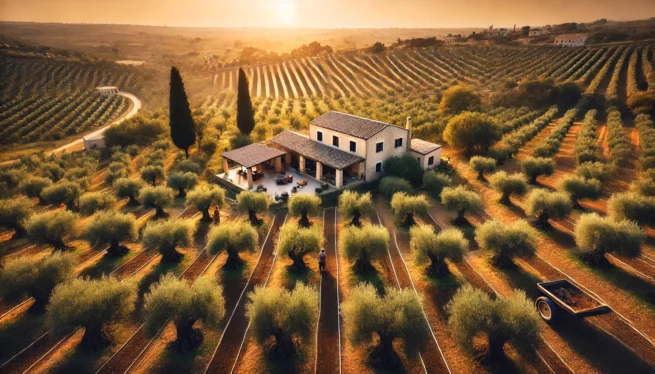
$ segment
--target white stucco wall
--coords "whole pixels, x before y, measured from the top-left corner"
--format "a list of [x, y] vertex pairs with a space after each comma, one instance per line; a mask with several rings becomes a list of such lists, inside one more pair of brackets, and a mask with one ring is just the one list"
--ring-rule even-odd
[[103, 148], [105, 147], [105, 143], [104, 138], [99, 138], [101, 139], [84, 139], [84, 147], [86, 151], [90, 151], [90, 150]]
[[[366, 146], [367, 150], [367, 154], [365, 164], [366, 181], [370, 181], [379, 177], [383, 173], [376, 173], [375, 168], [376, 163], [387, 159], [393, 157], [401, 157], [407, 152], [407, 142], [408, 132], [406, 129], [394, 126], [389, 126], [369, 139]], [[384, 148], [382, 152], [376, 154], [376, 145], [379, 141], [384, 143]], [[394, 149], [395, 139], [398, 138], [403, 138], [403, 146]]]
[[317, 132], [320, 131], [323, 133], [323, 139], [322, 143], [329, 146], [333, 147], [333, 136], [339, 136], [339, 145], [338, 149], [351, 153], [350, 148], [350, 141], [355, 141], [357, 145], [355, 154], [361, 157], [366, 158], [366, 140], [359, 138], [354, 137], [341, 133], [327, 129], [318, 127], [314, 125], [310, 125], [310, 139], [318, 141], [317, 136]]
[[[410, 155], [418, 160], [420, 166], [425, 170], [436, 168], [440, 164], [441, 156], [441, 148], [436, 150], [425, 155], [413, 151], [409, 151]], [[428, 165], [429, 159], [430, 157], [434, 157], [434, 162], [432, 165]]]

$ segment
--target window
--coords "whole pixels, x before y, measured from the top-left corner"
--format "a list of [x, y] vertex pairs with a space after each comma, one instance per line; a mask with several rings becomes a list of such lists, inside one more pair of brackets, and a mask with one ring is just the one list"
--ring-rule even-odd
[[383, 151], [384, 149], [383, 142], [379, 142], [377, 143], [376, 144], [376, 153], [379, 153]]
[[321, 131], [317, 131], [317, 141], [322, 142], [323, 140], [323, 133]]
[[428, 165], [430, 166], [434, 164], [434, 156], [430, 156], [428, 160]]
[[395, 148], [398, 148], [403, 146], [403, 138], [399, 138], [395, 139]]
[[357, 145], [355, 141], [350, 141], [350, 151], [355, 153], [357, 152], [357, 148], [356, 145]]
[[376, 173], [378, 173], [382, 171], [382, 162], [379, 162], [375, 164], [375, 169]]
[[333, 146], [338, 147], [339, 147], [339, 137], [337, 136], [333, 136], [333, 142], [332, 140]]
[[420, 166], [421, 162], [421, 158], [419, 157], [417, 157], [417, 161], [419, 164]]

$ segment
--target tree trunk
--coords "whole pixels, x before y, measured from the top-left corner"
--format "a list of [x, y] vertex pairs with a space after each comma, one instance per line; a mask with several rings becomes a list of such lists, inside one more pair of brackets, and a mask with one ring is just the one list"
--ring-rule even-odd
[[577, 198], [572, 196], [571, 197], [572, 204], [574, 209], [582, 209], [582, 207], [579, 203]]
[[301, 251], [296, 252], [297, 248], [295, 248], [289, 251], [288, 250], [288, 255], [293, 262], [293, 264], [289, 266], [288, 270], [293, 273], [301, 273], [307, 270], [306, 262], [305, 264], [304, 259], [305, 252]]
[[156, 213], [154, 217], [154, 218], [158, 219], [161, 218], [165, 218], [169, 216], [169, 214], [165, 212], [161, 206], [158, 205], [154, 208], [156, 208]]
[[129, 199], [128, 204], [131, 205], [139, 205], [139, 203], [134, 194], [132, 194], [128, 197]]
[[229, 269], [237, 269], [243, 266], [244, 262], [240, 257], [237, 250], [236, 251], [229, 248], [227, 249], [228, 257], [224, 266]]
[[447, 265], [445, 261], [445, 257], [432, 254], [428, 252], [428, 257], [432, 263], [426, 268], [426, 273], [430, 276], [438, 278], [444, 277], [450, 273]]
[[611, 265], [605, 256], [605, 251], [597, 249], [593, 251], [588, 253], [586, 253], [581, 255], [581, 258], [586, 262], [593, 266], [600, 267], [606, 267]]
[[182, 261], [183, 255], [182, 253], [178, 252], [174, 246], [165, 246], [160, 249], [160, 253], [162, 254], [162, 262], [167, 263], [178, 263]]
[[488, 351], [486, 359], [487, 363], [489, 364], [500, 361], [505, 355], [504, 350], [504, 346], [506, 342], [506, 338], [494, 336], [493, 335], [488, 337]]
[[503, 193], [499, 202], [502, 204], [506, 205], [510, 205], [511, 203], [510, 198], [510, 194]]
[[457, 212], [457, 216], [454, 220], [454, 224], [457, 225], [463, 225], [467, 223], [465, 216], [466, 209], [462, 209]]
[[189, 147], [185, 148], [185, 154], [187, 160], [189, 157], [189, 148], [187, 148]]
[[537, 179], [538, 175], [533, 175], [535, 176], [531, 176], [529, 180], [529, 184], [533, 184], [531, 185], [537, 184]]
[[91, 326], [87, 326], [81, 342], [83, 348], [89, 351], [97, 351], [101, 349], [106, 346], [109, 342], [108, 338], [103, 331], [101, 324]]
[[256, 212], [251, 210], [251, 211], [248, 212], [249, 216], [249, 220], [251, 224], [251, 225], [256, 226], [261, 222], [257, 217], [256, 214]]
[[178, 193], [177, 197], [179, 198], [183, 198], [186, 197], [186, 193], [184, 189], [185, 188], [180, 188], [178, 189]]
[[34, 298], [34, 302], [30, 308], [29, 311], [33, 313], [41, 314], [45, 312], [49, 299], [49, 294], [45, 295], [41, 292], [35, 290], [29, 294]]
[[481, 170], [478, 174], [478, 175], [477, 179], [481, 181], [485, 181], [484, 174]]
[[152, 182], [152, 186], [155, 187], [156, 185], [156, 178], [153, 178]]
[[200, 329], [194, 329], [193, 326], [196, 320], [197, 319], [193, 319], [178, 323], [175, 324], [176, 327], [177, 337], [174, 343], [174, 346], [177, 351], [181, 353], [188, 351], [194, 350], [202, 343], [203, 339], [203, 335]]
[[514, 266], [514, 264], [511, 257], [507, 256], [508, 255], [498, 253], [492, 256], [491, 261], [492, 265], [493, 265], [499, 268], [510, 268]]
[[359, 257], [356, 261], [353, 267], [353, 269], [357, 272], [361, 274], [365, 274], [371, 272], [375, 270], [371, 263], [369, 258], [367, 254], [363, 254], [359, 256]]
[[536, 221], [535, 224], [536, 227], [543, 230], [548, 230], [552, 227], [551, 226], [549, 222], [549, 214], [546, 212], [541, 212], [538, 216]]
[[371, 364], [375, 366], [394, 367], [398, 367], [400, 363], [400, 360], [393, 347], [394, 336], [377, 332], [380, 342], [369, 351], [369, 360]]
[[61, 238], [57, 238], [48, 241], [48, 244], [52, 245], [56, 251], [57, 250], [64, 251], [73, 249], [73, 247], [67, 246]]
[[275, 344], [269, 349], [268, 353], [269, 357], [278, 359], [283, 360], [287, 360], [291, 358], [294, 354], [295, 350], [295, 346], [290, 336], [284, 333], [284, 331], [278, 328], [274, 329], [272, 336], [273, 335], [275, 338]]
[[201, 221], [206, 222], [211, 222], [212, 220], [211, 216], [209, 212], [209, 207], [206, 208], [201, 210], [203, 215], [201, 219]]
[[410, 227], [414, 225], [415, 223], [415, 221], [412, 213], [407, 213], [402, 223], [404, 227]]
[[14, 236], [13, 234], [12, 238], [20, 238], [25, 237], [26, 233], [27, 235], [27, 230], [23, 227], [20, 225], [15, 225], [12, 227], [14, 231]]
[[312, 225], [311, 224], [307, 216], [307, 210], [305, 209], [304, 208], [301, 212], [301, 218], [299, 222], [299, 224], [301, 227], [308, 228]]
[[361, 213], [357, 210], [355, 210], [354, 214], [353, 212], [353, 217], [350, 224], [356, 227], [361, 227], [361, 220], [360, 222]]
[[125, 247], [126, 246], [121, 246], [118, 240], [113, 240], [110, 242], [110, 246], [107, 251], [110, 256], [118, 256], [123, 255], [129, 252], [129, 248]]

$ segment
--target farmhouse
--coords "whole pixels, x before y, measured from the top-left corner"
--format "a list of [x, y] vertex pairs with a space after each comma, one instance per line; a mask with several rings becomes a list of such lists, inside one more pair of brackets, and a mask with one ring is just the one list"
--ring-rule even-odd
[[96, 91], [97, 91], [103, 96], [110, 96], [115, 95], [119, 93], [119, 89], [117, 87], [113, 86], [102, 86], [100, 87], [96, 87]]
[[[221, 179], [226, 180], [242, 189], [252, 189], [256, 181], [262, 179], [262, 187], [272, 186], [276, 191], [280, 174], [289, 177], [291, 169], [302, 179], [295, 182], [319, 186], [327, 184], [330, 188], [339, 189], [347, 185], [364, 181], [371, 181], [382, 175], [384, 161], [392, 157], [398, 157], [408, 154], [414, 156], [424, 169], [430, 169], [439, 165], [442, 146], [418, 139], [411, 139], [412, 125], [411, 118], [407, 118], [406, 127], [404, 128], [378, 121], [339, 112], [331, 111], [317, 118], [310, 123], [309, 136], [286, 130], [263, 143], [253, 144], [234, 150], [223, 153], [224, 173], [217, 175]], [[237, 168], [229, 168], [236, 163]]]
[[588, 37], [588, 34], [579, 33], [577, 34], [563, 34], [556, 37], [554, 42], [555, 46], [566, 47], [581, 47], [585, 45]]
[[83, 137], [84, 148], [86, 151], [90, 151], [95, 149], [104, 148], [105, 146], [104, 134], [100, 133], [98, 134], [93, 134]]

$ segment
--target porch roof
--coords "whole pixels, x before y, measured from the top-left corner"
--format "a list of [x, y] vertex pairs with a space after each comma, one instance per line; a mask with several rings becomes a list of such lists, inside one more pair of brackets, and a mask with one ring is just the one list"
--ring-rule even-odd
[[286, 152], [263, 145], [259, 143], [254, 143], [249, 145], [233, 150], [222, 153], [222, 157], [237, 163], [247, 168], [255, 166], [285, 154]]
[[358, 162], [364, 161], [364, 158], [348, 152], [331, 147], [319, 142], [310, 139], [306, 136], [290, 131], [286, 130], [269, 140], [276, 144], [333, 168], [338, 169], [343, 169]]

